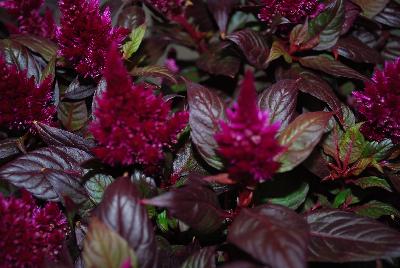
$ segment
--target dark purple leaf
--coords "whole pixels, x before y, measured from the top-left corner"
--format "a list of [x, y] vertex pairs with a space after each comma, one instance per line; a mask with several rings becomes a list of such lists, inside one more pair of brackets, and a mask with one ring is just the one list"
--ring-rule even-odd
[[173, 216], [182, 221], [197, 231], [204, 233], [210, 233], [218, 229], [222, 224], [225, 218], [224, 216], [225, 212], [220, 208], [216, 194], [210, 189], [200, 184], [192, 182], [190, 185], [182, 187], [183, 188], [174, 189], [162, 195], [145, 201], [145, 204], [168, 208], [168, 210]]
[[97, 88], [91, 85], [82, 85], [79, 81], [78, 77], [76, 77], [71, 83], [63, 94], [62, 99], [79, 100], [84, 99], [93, 95], [96, 89]]
[[34, 126], [35, 126], [36, 130], [39, 135], [47, 145], [52, 146], [67, 146], [77, 148], [85, 151], [90, 152], [94, 145], [93, 143], [77, 135], [67, 131], [53, 127], [49, 126], [39, 122], [35, 122]]
[[241, 50], [247, 59], [249, 63], [256, 67], [256, 68], [263, 69], [267, 68], [268, 65], [269, 49], [263, 37], [260, 33], [254, 31], [249, 29], [245, 29], [233, 33], [227, 36], [226, 38], [231, 41], [235, 43]]
[[6, 62], [16, 65], [19, 70], [27, 70], [27, 76], [29, 77], [34, 76], [36, 81], [40, 81], [41, 73], [41, 66], [37, 60], [30, 52], [27, 48], [14, 41], [6, 39], [2, 39], [4, 40], [0, 40], [0, 52], [5, 58]]
[[222, 168], [222, 163], [217, 158], [215, 151], [217, 144], [214, 137], [219, 128], [219, 121], [224, 119], [226, 107], [222, 99], [217, 94], [206, 88], [198, 84], [188, 82], [187, 84], [188, 100], [190, 112], [189, 124], [191, 128], [191, 137], [199, 152], [207, 163], [218, 169]]
[[119, 14], [117, 24], [122, 27], [132, 30], [138, 27], [144, 23], [146, 18], [144, 10], [141, 7], [137, 6], [125, 6]]
[[392, 2], [390, 2], [378, 15], [374, 17], [374, 20], [379, 22], [385, 25], [387, 25], [391, 27], [399, 28], [400, 26], [400, 5]]
[[72, 199], [75, 203], [80, 203], [86, 199], [86, 193], [80, 182], [80, 178], [84, 170], [79, 165], [83, 162], [88, 160], [93, 157], [86, 152], [79, 149], [65, 146], [59, 147], [48, 147], [36, 150], [20, 157], [2, 167], [0, 171], [0, 178], [8, 181], [18, 187], [24, 188], [39, 198], [55, 201], [64, 201], [63, 197], [67, 196]]
[[341, 109], [341, 105], [342, 105], [340, 101], [333, 91], [329, 84], [324, 80], [316, 75], [310, 72], [304, 72], [300, 74], [300, 79], [298, 80], [298, 84], [299, 90], [312, 96], [324, 102], [328, 105], [330, 109], [336, 113], [340, 121], [340, 122], [344, 122], [343, 114]]
[[324, 132], [330, 118], [332, 117], [332, 113], [324, 112], [309, 112], [301, 115], [288, 125], [286, 129], [282, 131], [279, 137], [280, 143], [287, 148], [287, 149], [281, 157], [280, 161], [282, 164], [279, 171], [282, 172], [286, 172], [291, 170], [305, 160], [311, 153], [319, 142]]
[[345, 11], [345, 16], [341, 31], [341, 33], [339, 34], [343, 35], [347, 33], [351, 28], [353, 26], [354, 22], [357, 18], [361, 12], [361, 8], [350, 1], [345, 1], [344, 5]]
[[263, 267], [265, 268], [265, 266], [258, 265], [250, 262], [244, 261], [234, 261], [236, 262], [229, 263], [222, 266], [220, 267], [223, 268], [263, 268]]
[[377, 64], [382, 62], [382, 58], [378, 51], [374, 49], [369, 47], [358, 39], [352, 36], [348, 36], [339, 39], [339, 40], [333, 50], [337, 50], [338, 54], [351, 60], [355, 62], [364, 63], [370, 63]]
[[261, 109], [266, 110], [270, 113], [270, 118], [271, 122], [277, 121], [281, 122], [281, 129], [286, 128], [287, 125], [294, 119], [297, 102], [298, 88], [297, 81], [293, 80], [285, 79], [286, 80], [281, 80], [276, 83], [269, 88], [263, 91], [259, 98], [259, 105]]
[[385, 46], [382, 52], [382, 56], [387, 60], [394, 60], [399, 57], [400, 57], [400, 36], [391, 36]]
[[306, 254], [309, 235], [309, 229], [306, 222], [295, 212], [282, 206], [274, 205], [264, 205], [250, 209], [243, 208], [230, 227], [228, 231], [228, 236], [227, 240], [246, 252], [258, 260], [269, 265], [273, 268], [297, 268], [306, 267]]
[[225, 53], [224, 46], [216, 46], [211, 48], [200, 56], [198, 60], [196, 61], [196, 65], [202, 70], [214, 75], [222, 75], [234, 78], [238, 72], [241, 64], [240, 59]]
[[215, 268], [216, 266], [216, 261], [215, 257], [216, 257], [215, 251], [215, 247], [206, 247], [193, 254], [182, 264], [181, 268]]
[[207, 0], [208, 7], [211, 12], [212, 13], [215, 20], [216, 21], [222, 36], [224, 36], [226, 32], [227, 28], [227, 24], [229, 19], [229, 16], [234, 6], [237, 4], [238, 0], [209, 0], [208, 2]]
[[16, 35], [11, 35], [10, 39], [19, 44], [26, 47], [32, 51], [41, 55], [46, 61], [50, 61], [51, 59], [57, 55], [57, 45], [48, 39], [46, 38], [41, 37], [28, 34], [14, 34]]
[[339, 61], [331, 59], [322, 55], [317, 56], [310, 56], [304, 57], [299, 59], [300, 64], [304, 66], [312, 69], [321, 71], [334, 76], [345, 77], [354, 79], [358, 79], [364, 81], [368, 81], [369, 79], [363, 75], [351, 68], [345, 65]]
[[11, 158], [16, 156], [21, 153], [20, 146], [20, 141], [17, 139], [7, 139], [5, 140], [1, 140], [0, 143], [0, 163], [8, 160]]
[[311, 235], [311, 239], [308, 256], [310, 261], [327, 262], [341, 262], [370, 261], [378, 259], [391, 258], [400, 256], [400, 233], [377, 221], [359, 216], [353, 213], [336, 210], [323, 210], [313, 212], [305, 216], [306, 219], [310, 226]]
[[106, 189], [103, 199], [97, 208], [94, 214], [97, 218], [109, 227], [116, 232], [128, 242], [129, 246], [133, 248], [139, 262], [139, 266], [144, 268], [153, 267], [157, 267], [157, 257], [156, 242], [153, 227], [148, 217], [145, 207], [140, 202], [140, 193], [136, 186], [131, 182], [129, 178], [123, 177], [118, 179]]

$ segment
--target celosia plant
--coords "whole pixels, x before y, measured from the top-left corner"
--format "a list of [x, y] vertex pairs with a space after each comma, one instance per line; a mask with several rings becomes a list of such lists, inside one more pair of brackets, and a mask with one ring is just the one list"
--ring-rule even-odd
[[362, 127], [362, 131], [369, 139], [380, 141], [386, 138], [391, 138], [396, 143], [400, 143], [400, 110], [398, 109], [400, 106], [400, 58], [393, 62], [387, 62], [383, 70], [376, 70], [371, 81], [366, 82], [364, 91], [356, 92], [353, 93], [356, 107], [358, 111], [366, 121]]
[[187, 121], [187, 112], [182, 112], [171, 114], [171, 109], [169, 104], [163, 100], [162, 96], [154, 94], [151, 87], [145, 85], [133, 84], [130, 77], [124, 66], [119, 53], [113, 46], [108, 54], [104, 74], [107, 85], [106, 91], [97, 99], [98, 103], [98, 107], [94, 114], [96, 119], [91, 126], [91, 130], [99, 145], [95, 150], [96, 155], [107, 163], [111, 165], [121, 164], [126, 165], [138, 164], [143, 166], [147, 171], [151, 172], [158, 169], [157, 168], [164, 157], [164, 149], [171, 148], [172, 145], [177, 143], [177, 136], [185, 126]]
[[[400, 260], [400, 38], [400, 2], [396, 0], [120, 0], [0, 0], [0, 268], [73, 267], [102, 268], [251, 267], [296, 268], [397, 267]], [[27, 190], [34, 198], [25, 196]]]
[[109, 8], [101, 13], [98, 0], [61, 0], [59, 4], [61, 15], [60, 27], [57, 32], [57, 39], [59, 47], [59, 52], [75, 69], [81, 76], [97, 79], [100, 77], [105, 64], [106, 54], [111, 43], [115, 42], [120, 44], [128, 32], [122, 28], [113, 28], [111, 24], [111, 14]]
[[284, 149], [279, 143], [276, 138], [280, 126], [279, 122], [271, 124], [268, 111], [262, 111], [257, 107], [256, 94], [254, 83], [253, 74], [248, 71], [242, 83], [239, 97], [237, 102], [231, 108], [226, 111], [227, 115], [227, 122], [223, 121], [220, 124], [220, 130], [215, 137], [218, 144], [218, 152], [227, 163], [230, 178], [240, 181], [256, 181], [261, 182], [272, 177], [279, 167], [278, 157], [282, 153]]
[[35, 120], [47, 124], [51, 124], [55, 111], [55, 107], [51, 104], [52, 96], [52, 80], [50, 76], [38, 85], [36, 85], [34, 77], [27, 77], [27, 70], [18, 70], [16, 66], [6, 63], [4, 57], [0, 55], [0, 75], [2, 78], [0, 81], [0, 126], [12, 129], [17, 129], [21, 130], [29, 128]]
[[319, 12], [323, 10], [324, 4], [317, 0], [268, 0], [262, 0], [263, 7], [262, 7], [258, 16], [261, 20], [266, 22], [271, 23], [275, 17], [282, 17], [287, 19], [291, 23], [303, 23], [306, 17], [315, 17]]
[[0, 7], [6, 8], [8, 12], [16, 17], [18, 22], [18, 31], [16, 32], [31, 34], [49, 38], [51, 39], [54, 38], [55, 30], [55, 25], [53, 17], [49, 9], [42, 16], [40, 13], [40, 9], [43, 5], [44, 0], [6, 0], [0, 3]]
[[0, 244], [0, 258], [1, 262], [0, 267], [8, 268], [15, 267], [42, 267], [45, 260], [57, 260], [59, 256], [64, 242], [68, 233], [68, 227], [66, 218], [55, 203], [48, 203], [42, 208], [38, 206], [32, 196], [28, 193], [24, 192], [21, 198], [11, 197], [5, 197], [0, 193], [0, 233], [1, 237]]

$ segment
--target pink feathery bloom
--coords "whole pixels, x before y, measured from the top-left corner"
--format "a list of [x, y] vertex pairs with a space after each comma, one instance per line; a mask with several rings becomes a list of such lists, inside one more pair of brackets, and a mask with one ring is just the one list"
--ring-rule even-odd
[[63, 56], [75, 69], [80, 74], [86, 78], [90, 77], [97, 80], [100, 76], [104, 67], [106, 55], [110, 45], [114, 42], [120, 44], [128, 33], [128, 30], [123, 28], [113, 28], [111, 24], [111, 14], [108, 8], [101, 14], [98, 0], [61, 0], [59, 3], [61, 14], [60, 27], [57, 31], [57, 37], [59, 48], [59, 54]]
[[364, 91], [357, 92], [353, 92], [355, 106], [362, 118], [362, 120], [366, 120], [361, 129], [362, 133], [367, 137], [372, 140], [380, 141], [386, 138], [390, 138], [394, 143], [399, 144], [400, 140], [400, 57], [393, 62], [386, 62], [383, 70], [376, 70], [371, 81], [365, 83]]
[[39, 207], [31, 195], [24, 191], [21, 198], [0, 196], [0, 267], [4, 268], [23, 267], [40, 268], [46, 259], [53, 260], [57, 260], [68, 231], [68, 226], [66, 218], [56, 203], [50, 202], [43, 207]]
[[22, 130], [30, 128], [30, 127], [34, 121], [50, 124], [55, 113], [55, 107], [51, 104], [52, 96], [52, 80], [50, 77], [46, 79], [41, 83], [37, 85], [33, 76], [28, 79], [26, 70], [21, 71], [14, 65], [9, 65], [0, 54], [0, 127], [7, 127], [13, 129]]
[[325, 5], [317, 0], [262, 0], [261, 3], [265, 5], [260, 11], [258, 15], [259, 19], [266, 22], [271, 23], [274, 17], [279, 16], [283, 17], [287, 19], [292, 23], [302, 23], [306, 18], [308, 16], [312, 18], [316, 16], [324, 9]]
[[280, 125], [279, 123], [270, 124], [269, 115], [267, 111], [262, 111], [258, 108], [256, 98], [257, 100], [253, 74], [248, 71], [245, 76], [237, 102], [231, 108], [226, 110], [227, 118], [227, 122], [223, 121], [220, 122], [220, 130], [215, 136], [218, 146], [217, 151], [227, 165], [229, 176], [233, 180], [260, 182], [271, 178], [281, 165], [277, 160], [278, 156], [284, 151], [284, 147], [281, 146], [276, 138]]
[[179, 112], [172, 114], [170, 104], [164, 101], [161, 95], [154, 95], [152, 89], [147, 86], [133, 84], [129, 75], [125, 68], [115, 45], [114, 45], [108, 54], [104, 74], [107, 85], [106, 91], [97, 99], [98, 103], [98, 107], [94, 113], [96, 118], [90, 128], [99, 145], [94, 151], [97, 156], [105, 162], [111, 165], [121, 164], [125, 165], [140, 164], [144, 166], [147, 172], [151, 173], [156, 171], [164, 156], [163, 150], [170, 147], [177, 142], [177, 136], [187, 124], [188, 116], [187, 112]]
[[183, 11], [186, 5], [186, 0], [146, 0], [147, 3], [161, 13], [166, 16], [180, 15]]
[[0, 3], [0, 7], [7, 9], [8, 12], [17, 18], [18, 24], [18, 33], [27, 33], [35, 35], [52, 39], [55, 35], [55, 23], [51, 11], [47, 9], [43, 16], [40, 14], [40, 10], [43, 4], [44, 0], [6, 0]]

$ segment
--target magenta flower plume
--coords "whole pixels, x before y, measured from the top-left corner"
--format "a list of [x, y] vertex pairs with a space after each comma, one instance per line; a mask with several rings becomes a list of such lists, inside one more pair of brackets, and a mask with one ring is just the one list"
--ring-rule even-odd
[[41, 267], [45, 259], [56, 260], [60, 252], [68, 230], [67, 220], [58, 207], [56, 203], [48, 203], [43, 207], [38, 207], [30, 194], [24, 192], [22, 198], [5, 197], [0, 193], [0, 258], [1, 262], [0, 267], [8, 268], [17, 267], [33, 267], [31, 268]]
[[215, 137], [219, 147], [217, 152], [227, 164], [228, 172], [231, 179], [242, 181], [253, 181], [258, 182], [270, 179], [280, 166], [277, 160], [277, 156], [281, 154], [284, 150], [275, 137], [277, 135], [280, 125], [279, 123], [270, 124], [269, 115], [267, 111], [260, 111], [257, 105], [253, 74], [251, 72], [247, 72], [242, 83], [240, 94], [237, 101], [232, 108], [227, 110], [227, 122], [220, 122], [220, 130]]
[[170, 148], [173, 144], [177, 142], [177, 136], [186, 125], [188, 118], [187, 112], [179, 112], [172, 115], [170, 105], [163, 100], [162, 96], [158, 96], [154, 95], [151, 89], [145, 86], [133, 84], [129, 75], [124, 67], [120, 56], [115, 45], [108, 54], [104, 75], [107, 84], [107, 88], [104, 94], [98, 100], [98, 109], [94, 112], [96, 119], [91, 126], [91, 130], [99, 145], [95, 150], [96, 155], [105, 162], [111, 165], [120, 164], [124, 165], [139, 164], [144, 165], [147, 172], [155, 172], [163, 158], [163, 149]]
[[0, 127], [5, 127], [22, 130], [30, 127], [35, 120], [47, 124], [51, 124], [52, 118], [55, 112], [55, 107], [50, 104], [52, 97], [52, 81], [50, 78], [46, 79], [40, 84], [36, 86], [34, 77], [28, 78], [27, 75], [27, 71], [19, 71], [16, 66], [7, 64], [4, 58], [0, 54]]
[[314, 17], [320, 13], [323, 9], [325, 5], [316, 0], [262, 0], [261, 2], [265, 5], [260, 11], [258, 15], [259, 19], [266, 22], [271, 23], [274, 17], [277, 16], [285, 17], [287, 19], [292, 23], [302, 23], [307, 16]]
[[390, 138], [394, 143], [399, 144], [400, 142], [400, 80], [400, 58], [399, 58], [393, 62], [386, 62], [385, 66], [383, 70], [376, 70], [371, 81], [365, 83], [365, 87], [363, 92], [354, 92], [353, 94], [356, 107], [359, 113], [366, 122], [362, 126], [361, 130], [365, 136], [372, 140], [380, 141], [386, 138]]
[[6, 0], [0, 3], [0, 7], [7, 9], [8, 12], [16, 17], [18, 21], [18, 33], [27, 33], [35, 35], [52, 39], [55, 35], [55, 23], [50, 10], [46, 10], [43, 16], [40, 14], [40, 10], [43, 4], [44, 0]]
[[161, 13], [166, 16], [179, 15], [182, 13], [186, 4], [186, 0], [146, 0], [147, 3]]
[[59, 3], [61, 14], [61, 26], [57, 32], [57, 38], [60, 49], [59, 53], [75, 68], [77, 72], [86, 78], [90, 77], [95, 79], [99, 78], [104, 67], [107, 52], [110, 46], [114, 41], [119, 45], [129, 32], [123, 28], [113, 28], [111, 25], [111, 14], [108, 8], [100, 15], [99, 0], [61, 0]]

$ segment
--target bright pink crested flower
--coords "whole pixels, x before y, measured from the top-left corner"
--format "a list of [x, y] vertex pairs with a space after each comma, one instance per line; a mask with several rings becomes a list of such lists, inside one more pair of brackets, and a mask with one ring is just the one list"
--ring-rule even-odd
[[4, 197], [0, 193], [0, 263], [0, 267], [4, 268], [23, 267], [33, 267], [31, 268], [41, 267], [45, 259], [56, 260], [60, 252], [68, 230], [67, 220], [58, 207], [56, 203], [48, 203], [42, 208], [38, 207], [30, 194], [24, 191], [22, 198], [8, 197]]
[[60, 53], [76, 70], [80, 74], [86, 78], [90, 77], [95, 79], [99, 78], [104, 67], [106, 55], [109, 48], [112, 42], [121, 43], [128, 33], [127, 29], [119, 28], [112, 28], [110, 11], [108, 8], [100, 15], [99, 0], [61, 0], [59, 3], [61, 14], [61, 26], [57, 32], [57, 38], [60, 49]]
[[222, 121], [220, 124], [220, 130], [215, 137], [219, 147], [218, 150], [219, 155], [226, 161], [230, 178], [241, 181], [262, 181], [270, 178], [276, 172], [280, 165], [277, 161], [277, 157], [285, 150], [275, 138], [278, 132], [280, 125], [279, 123], [270, 124], [269, 116], [266, 111], [260, 111], [256, 102], [256, 91], [254, 85], [254, 79], [251, 72], [247, 72], [241, 87], [240, 94], [237, 101], [232, 108], [227, 110], [227, 122]]
[[146, 0], [147, 3], [166, 16], [177, 15], [181, 14], [183, 9], [184, 8], [186, 4], [186, 0]]
[[271, 23], [274, 17], [277, 16], [285, 17], [287, 19], [292, 23], [302, 23], [307, 16], [314, 17], [320, 13], [323, 9], [325, 5], [321, 3], [317, 0], [264, 0], [260, 1], [265, 5], [260, 11], [258, 16], [261, 20], [266, 22]]
[[27, 33], [43, 37], [50, 38], [54, 38], [55, 32], [55, 24], [50, 10], [46, 10], [45, 14], [43, 16], [40, 14], [40, 10], [43, 4], [44, 0], [6, 0], [0, 3], [0, 7], [7, 9], [11, 14], [17, 17], [18, 23], [18, 33]]
[[16, 129], [25, 129], [30, 127], [35, 120], [47, 124], [51, 124], [52, 118], [55, 112], [55, 107], [50, 104], [52, 97], [52, 82], [50, 78], [46, 79], [40, 84], [36, 86], [34, 77], [28, 78], [26, 70], [22, 71], [18, 70], [15, 65], [9, 65], [1, 55], [0, 56], [0, 127], [6, 127]]
[[371, 81], [365, 83], [365, 88], [363, 92], [354, 92], [353, 94], [356, 108], [361, 115], [363, 120], [366, 120], [361, 129], [364, 135], [373, 140], [380, 141], [386, 138], [390, 138], [394, 143], [399, 144], [400, 140], [400, 58], [399, 58], [393, 62], [386, 62], [384, 70], [376, 70]]
[[173, 144], [177, 142], [177, 136], [186, 125], [189, 115], [185, 112], [179, 112], [171, 115], [171, 106], [163, 100], [162, 96], [158, 96], [154, 95], [151, 89], [142, 85], [137, 85], [133, 84], [129, 75], [124, 66], [116, 47], [114, 46], [108, 55], [104, 75], [108, 88], [98, 100], [98, 109], [94, 112], [96, 119], [91, 126], [91, 130], [100, 145], [95, 150], [96, 155], [107, 163], [112, 165], [119, 164], [127, 165], [136, 164], [140, 164], [145, 166], [147, 172], [155, 172], [163, 157], [163, 149], [168, 148]]

